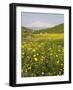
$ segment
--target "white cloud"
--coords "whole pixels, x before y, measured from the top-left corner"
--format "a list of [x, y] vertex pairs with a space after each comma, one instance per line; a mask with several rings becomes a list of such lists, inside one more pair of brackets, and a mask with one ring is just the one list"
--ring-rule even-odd
[[37, 28], [41, 28], [39, 29], [44, 28], [49, 28], [54, 26], [56, 25], [44, 22], [43, 22], [38, 21], [34, 22], [30, 24], [26, 25], [26, 27], [35, 28], [33, 27]]

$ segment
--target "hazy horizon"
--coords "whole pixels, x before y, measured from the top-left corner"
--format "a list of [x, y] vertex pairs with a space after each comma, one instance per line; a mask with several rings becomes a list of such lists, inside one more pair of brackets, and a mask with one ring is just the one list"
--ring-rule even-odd
[[60, 23], [62, 24], [58, 24], [52, 27], [40, 27], [42, 28], [34, 27], [29, 27], [23, 26], [21, 27], [33, 30], [39, 30], [46, 29], [50, 28], [48, 29], [53, 28], [54, 28], [54, 27], [65, 23]]
[[22, 12], [21, 15], [21, 26], [23, 27], [27, 27], [35, 30], [38, 29], [50, 28], [55, 26], [59, 24], [63, 24], [64, 22], [64, 15], [63, 14], [59, 14], [45, 13], [32, 13], [26, 12]]

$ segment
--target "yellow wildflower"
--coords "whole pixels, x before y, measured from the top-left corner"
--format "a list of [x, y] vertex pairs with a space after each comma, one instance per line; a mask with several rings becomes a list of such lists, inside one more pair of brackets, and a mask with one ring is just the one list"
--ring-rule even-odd
[[58, 55], [55, 56], [58, 57]]
[[37, 55], [39, 55], [38, 52]]
[[59, 64], [59, 60], [58, 59], [57, 64]]
[[50, 50], [49, 48], [48, 50]]
[[63, 64], [60, 65], [63, 66]]
[[31, 42], [30, 42], [31, 44], [33, 43]]
[[51, 50], [53, 48], [48, 48]]
[[33, 53], [34, 52], [37, 50], [33, 49]]
[[44, 56], [41, 57], [44, 58]]
[[34, 60], [37, 61], [39, 60], [35, 57]]
[[22, 52], [22, 55], [24, 55], [24, 52]]
[[59, 49], [58, 51], [60, 52], [62, 50]]
[[34, 58], [36, 55], [33, 55]]
[[50, 55], [53, 55], [51, 52]]

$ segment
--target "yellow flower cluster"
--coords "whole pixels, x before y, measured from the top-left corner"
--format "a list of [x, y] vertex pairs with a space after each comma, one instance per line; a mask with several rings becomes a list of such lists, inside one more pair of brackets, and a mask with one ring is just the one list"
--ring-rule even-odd
[[58, 59], [57, 64], [59, 64], [59, 60]]
[[38, 60], [35, 56], [34, 61], [38, 61]]
[[55, 56], [58, 57], [58, 55]]
[[54, 55], [52, 54], [54, 53], [50, 53], [50, 56]]
[[33, 49], [33, 52], [37, 51], [35, 50], [37, 49]]
[[33, 57], [36, 57], [36, 55], [33, 55]]

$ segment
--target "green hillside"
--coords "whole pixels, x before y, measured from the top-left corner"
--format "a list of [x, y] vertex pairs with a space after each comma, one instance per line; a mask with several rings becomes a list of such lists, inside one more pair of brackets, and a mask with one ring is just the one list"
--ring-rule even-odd
[[21, 27], [21, 30], [27, 33], [32, 32], [32, 29], [25, 27]]
[[63, 33], [64, 31], [64, 24], [58, 24], [60, 25], [56, 25], [55, 27], [43, 29], [41, 30], [33, 30], [29, 28], [25, 27], [22, 27], [22, 31], [26, 32], [27, 33], [31, 33], [32, 31], [33, 34], [44, 33]]
[[64, 31], [64, 24], [60, 24], [54, 27], [45, 29], [34, 31], [34, 33], [46, 33], [44, 32], [51, 33], [63, 33]]

